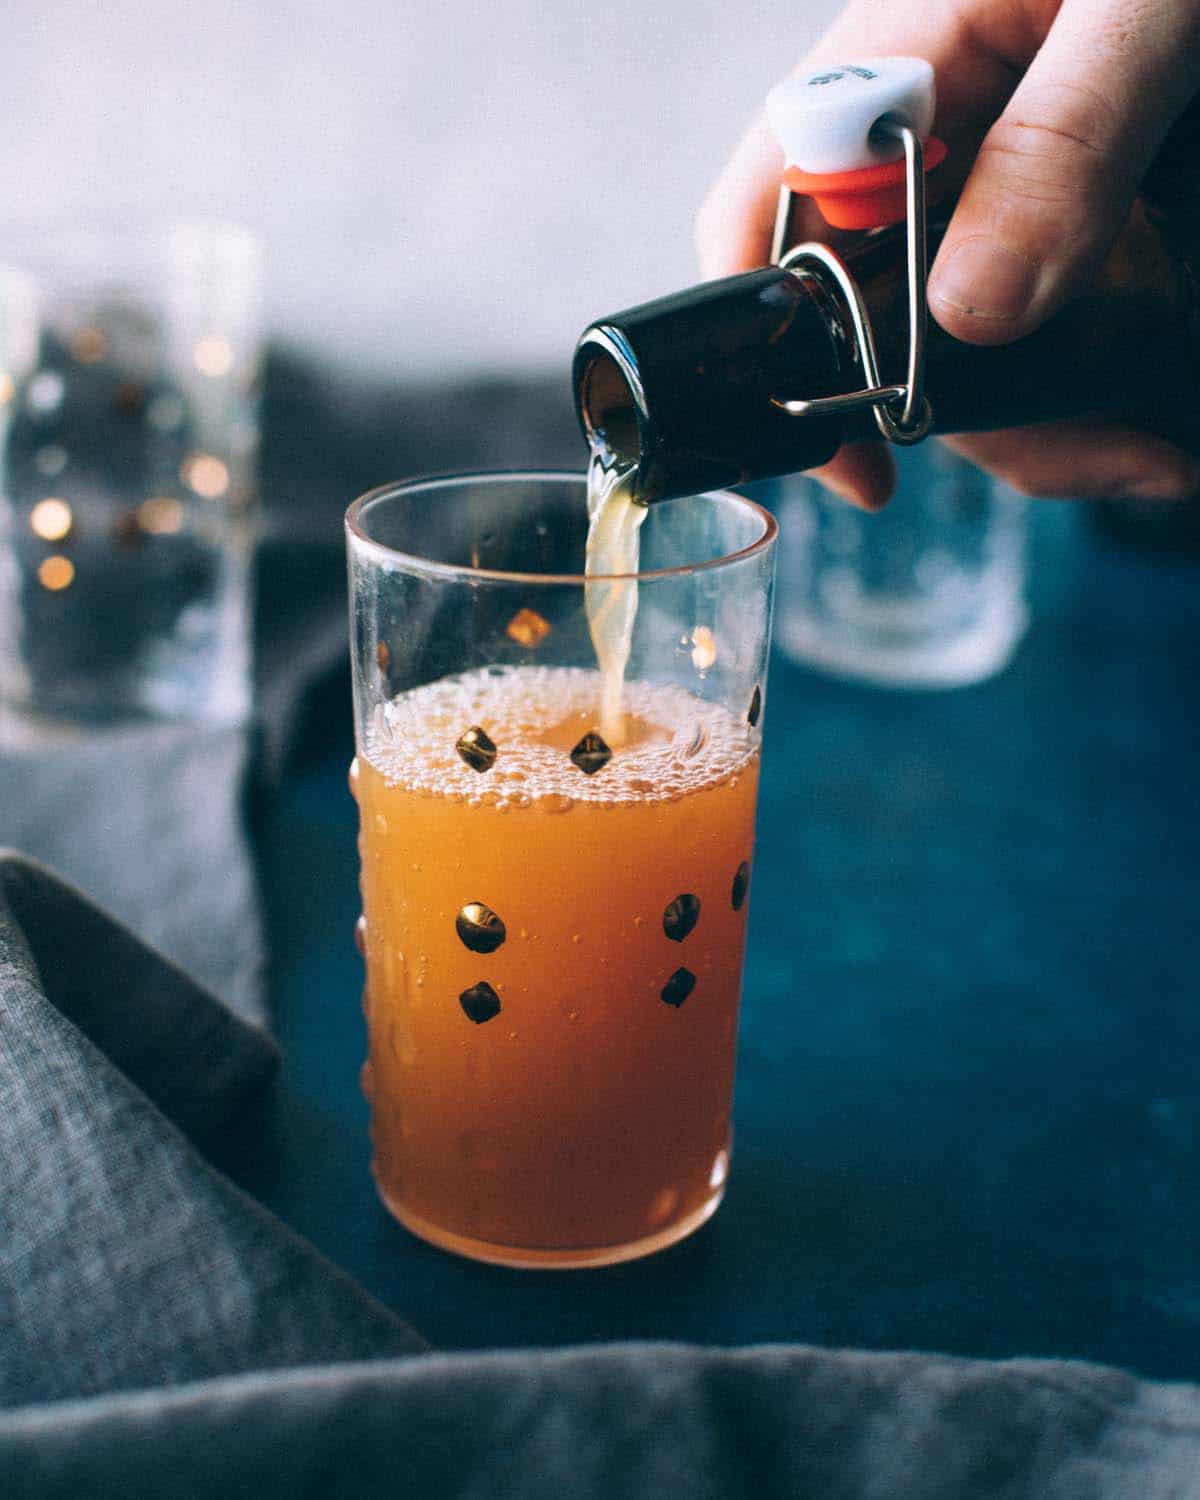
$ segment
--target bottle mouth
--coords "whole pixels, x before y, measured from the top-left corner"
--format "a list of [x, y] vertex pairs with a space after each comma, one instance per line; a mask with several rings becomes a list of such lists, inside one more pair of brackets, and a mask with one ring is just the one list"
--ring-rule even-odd
[[578, 419], [591, 448], [617, 463], [641, 467], [644, 459], [649, 416], [633, 352], [620, 332], [608, 325], [594, 325], [581, 336], [574, 355], [573, 378]]

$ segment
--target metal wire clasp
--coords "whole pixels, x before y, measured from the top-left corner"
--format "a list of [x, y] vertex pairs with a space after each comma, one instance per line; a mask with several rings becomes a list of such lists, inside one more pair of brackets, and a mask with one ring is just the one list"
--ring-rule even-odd
[[772, 260], [787, 270], [809, 263], [818, 265], [835, 280], [848, 305], [861, 362], [868, 382], [864, 390], [808, 399], [771, 398], [772, 405], [795, 416], [837, 415], [870, 406], [881, 434], [891, 442], [911, 446], [926, 436], [932, 423], [932, 411], [923, 391], [927, 318], [926, 289], [927, 265], [926, 218], [923, 148], [920, 139], [908, 125], [885, 118], [876, 123], [875, 130], [903, 141], [906, 172], [906, 250], [909, 316], [909, 344], [905, 384], [882, 384], [870, 316], [857, 285], [846, 264], [831, 248], [818, 242], [805, 242], [785, 253], [794, 195], [786, 185], [781, 190], [772, 248]]

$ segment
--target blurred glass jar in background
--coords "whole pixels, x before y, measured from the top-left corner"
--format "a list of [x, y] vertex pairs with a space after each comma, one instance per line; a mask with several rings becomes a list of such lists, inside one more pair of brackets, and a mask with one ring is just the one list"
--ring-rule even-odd
[[137, 235], [87, 231], [0, 238], [0, 709], [9, 728], [159, 716], [236, 723], [248, 714], [250, 571], [256, 502], [261, 324], [259, 247], [248, 231], [227, 225], [180, 225], [161, 232]]
[[932, 441], [893, 451], [899, 476], [895, 495], [884, 511], [870, 515], [829, 494], [815, 480], [799, 475], [775, 481], [768, 501], [779, 517], [781, 529], [775, 641], [785, 657], [844, 676], [894, 686], [948, 687], [978, 682], [1003, 668], [1025, 631], [1026, 516], [1024, 499], [939, 443]]

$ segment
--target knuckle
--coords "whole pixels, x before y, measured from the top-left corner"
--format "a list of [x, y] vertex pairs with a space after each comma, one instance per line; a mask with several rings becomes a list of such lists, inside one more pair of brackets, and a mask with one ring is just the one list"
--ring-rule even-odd
[[1119, 123], [1114, 106], [1094, 89], [1075, 83], [1063, 81], [1022, 88], [1000, 120], [989, 131], [979, 155], [1003, 159], [1008, 172], [1033, 193], [1060, 197], [1068, 184], [1074, 197], [1078, 194], [1081, 183], [1109, 178], [1109, 159], [1119, 138]]

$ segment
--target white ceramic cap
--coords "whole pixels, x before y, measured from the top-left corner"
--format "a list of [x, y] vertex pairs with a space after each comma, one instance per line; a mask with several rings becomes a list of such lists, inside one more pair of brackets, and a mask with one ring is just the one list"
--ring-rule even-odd
[[904, 153], [901, 143], [892, 140], [872, 141], [871, 128], [885, 115], [899, 119], [925, 140], [932, 129], [935, 107], [935, 80], [931, 63], [917, 57], [886, 57], [828, 66], [787, 79], [772, 90], [767, 99], [768, 118], [789, 165], [812, 174], [830, 174], [858, 170], [897, 159]]

